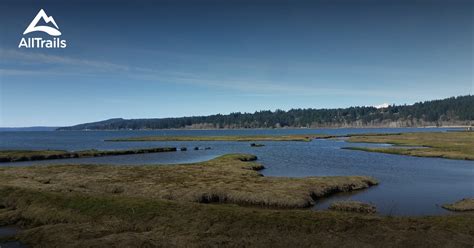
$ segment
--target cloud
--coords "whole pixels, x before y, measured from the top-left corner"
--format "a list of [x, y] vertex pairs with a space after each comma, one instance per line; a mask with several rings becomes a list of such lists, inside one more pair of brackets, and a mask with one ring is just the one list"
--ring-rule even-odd
[[385, 103], [378, 105], [374, 105], [373, 107], [377, 108], [378, 109], [388, 108], [390, 105], [389, 103]]
[[245, 92], [255, 94], [255, 96], [263, 94], [266, 96], [382, 96], [389, 97], [399, 93], [401, 93], [393, 90], [390, 91], [382, 90], [351, 89], [329, 88], [313, 86], [311, 85], [328, 85], [321, 82], [308, 83], [310, 86], [295, 83], [277, 82], [257, 80], [222, 79], [209, 78], [204, 75], [194, 74], [188, 74], [184, 76], [175, 75], [171, 77], [163, 74], [158, 74], [151, 73], [147, 74], [137, 75], [134, 77], [141, 80], [160, 82], [170, 82], [191, 85], [196, 85], [215, 88], [236, 90], [240, 92]]
[[119, 70], [122, 71], [126, 71], [130, 70], [130, 66], [123, 65], [102, 61], [79, 59], [69, 57], [52, 55], [45, 54], [41, 53], [29, 52], [21, 52], [14, 50], [0, 50], [1, 57], [18, 61], [23, 61], [37, 63], [41, 63], [67, 65], [95, 68], [96, 69], [108, 71], [115, 71]]
[[61, 70], [53, 69], [44, 70], [0, 68], [0, 76], [8, 75], [17, 76], [46, 75], [51, 75], [112, 76], [119, 75], [135, 80], [166, 84], [178, 84], [232, 90], [240, 92], [240, 93], [271, 96], [382, 96], [389, 97], [401, 93], [391, 90], [390, 92], [374, 89], [356, 89], [319, 87], [322, 85], [329, 85], [332, 83], [315, 80], [303, 83], [299, 82], [290, 82], [259, 80], [256, 78], [243, 78], [243, 76], [232, 77], [224, 75], [217, 75], [211, 71], [203, 72], [186, 71], [186, 68], [179, 71], [167, 70], [159, 70], [155, 68], [140, 67], [108, 62], [109, 61], [90, 60], [32, 52], [25, 52], [14, 50], [0, 50], [0, 56], [6, 60], [22, 63], [45, 64], [51, 64], [65, 66]]
[[21, 69], [8, 69], [0, 68], [0, 77], [3, 76], [37, 76], [41, 75], [48, 76], [55, 75], [53, 76], [66, 75], [72, 75], [72, 73], [64, 72], [65, 71], [41, 70]]

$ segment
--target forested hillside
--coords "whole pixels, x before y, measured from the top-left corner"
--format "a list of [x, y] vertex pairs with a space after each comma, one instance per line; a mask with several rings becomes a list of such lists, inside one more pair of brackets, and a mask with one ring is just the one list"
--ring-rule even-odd
[[474, 124], [474, 96], [469, 95], [416, 103], [412, 105], [392, 105], [386, 108], [378, 109], [374, 107], [356, 107], [332, 109], [292, 109], [288, 111], [279, 110], [273, 111], [258, 111], [254, 113], [233, 113], [225, 115], [219, 114], [207, 116], [202, 116], [171, 118], [141, 119], [115, 119], [60, 128], [57, 130], [91, 130], [150, 129], [194, 128], [198, 129], [211, 128], [276, 128], [293, 127], [297, 128], [332, 127], [405, 127], [428, 126], [457, 125], [469, 125]]

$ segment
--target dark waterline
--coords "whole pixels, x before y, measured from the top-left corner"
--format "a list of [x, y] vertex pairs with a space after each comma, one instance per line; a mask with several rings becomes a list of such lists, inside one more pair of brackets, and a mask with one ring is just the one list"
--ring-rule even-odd
[[[348, 145], [344, 140], [315, 140], [311, 142], [260, 142], [266, 146], [257, 148], [248, 146], [250, 142], [131, 142], [104, 142], [105, 139], [154, 135], [243, 135], [266, 134], [303, 134], [310, 133], [342, 135], [352, 133], [382, 133], [446, 131], [448, 129], [426, 128], [411, 128], [409, 129], [324, 129], [314, 130], [310, 129], [246, 130], [171, 130], [149, 131], [89, 131], [57, 132], [0, 132], [0, 149], [55, 149], [74, 150], [97, 149], [105, 150], [114, 149], [128, 149], [167, 146], [188, 147], [186, 152], [176, 152], [89, 158], [10, 163], [4, 163], [0, 165], [22, 166], [36, 164], [70, 164], [74, 163], [115, 164], [164, 164], [187, 163], [203, 161], [228, 153], [249, 153], [257, 155], [260, 162], [267, 168], [261, 172], [267, 176], [287, 176], [294, 177], [352, 175], [367, 175], [375, 177], [381, 182], [378, 186], [352, 194], [337, 194], [332, 197], [319, 201], [315, 208], [325, 210], [331, 201], [342, 199], [350, 199], [373, 203], [377, 206], [380, 213], [395, 215], [432, 215], [449, 213], [438, 205], [474, 196], [474, 162], [433, 158], [423, 158], [339, 149]], [[384, 144], [349, 144], [360, 146], [384, 146]], [[210, 147], [213, 149], [195, 151], [191, 148], [196, 147]]]
[[[20, 229], [18, 227], [14, 226], [0, 226], [0, 239], [2, 238], [11, 237], [17, 234]], [[0, 240], [0, 247], [3, 248], [26, 248], [27, 246], [23, 244], [18, 241], [11, 241], [1, 242]]]

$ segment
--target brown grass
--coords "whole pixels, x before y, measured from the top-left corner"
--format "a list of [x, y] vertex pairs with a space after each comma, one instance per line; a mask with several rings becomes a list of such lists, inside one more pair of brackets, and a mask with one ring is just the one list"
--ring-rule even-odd
[[230, 205], [216, 205], [181, 202], [115, 195], [101, 195], [73, 192], [48, 192], [31, 189], [24, 189], [0, 187], [0, 203], [6, 206], [5, 211], [0, 211], [0, 224], [16, 224], [23, 228], [16, 238], [33, 247], [316, 247], [470, 247], [474, 242], [474, 215], [467, 214], [430, 217], [385, 217], [336, 212], [318, 212], [303, 210], [278, 210], [247, 208]]
[[[362, 150], [372, 152], [378, 152], [405, 155], [424, 157], [436, 157], [453, 159], [474, 160], [474, 132], [440, 132], [438, 133], [430, 132], [428, 133], [407, 133], [392, 135], [351, 136], [348, 141], [351, 142], [378, 143], [387, 143], [399, 146], [414, 146], [414, 148], [406, 147], [373, 148], [357, 147], [349, 147], [345, 149]], [[415, 148], [417, 147], [425, 147], [423, 148]]]
[[329, 209], [333, 210], [342, 211], [353, 212], [364, 213], [368, 213], [373, 214], [371, 213], [376, 213], [376, 207], [370, 204], [365, 203], [356, 201], [337, 201], [339, 202], [335, 202], [330, 205]]
[[125, 196], [173, 200], [191, 202], [215, 202], [266, 207], [291, 208], [299, 208], [308, 207], [314, 204], [315, 199], [337, 192], [343, 192], [361, 189], [377, 184], [376, 180], [370, 177], [364, 176], [314, 177], [301, 178], [265, 177], [256, 172], [264, 166], [252, 161], [257, 157], [250, 155], [234, 154], [220, 157], [206, 162], [182, 165], [154, 166], [114, 166], [92, 165], [65, 165], [0, 168], [0, 186], [18, 187], [45, 191], [66, 192], [81, 192], [91, 194], [117, 194]]
[[187, 165], [165, 166], [98, 166], [90, 165], [48, 166], [0, 168], [0, 225], [15, 225], [22, 228], [19, 234], [12, 238], [34, 247], [287, 247], [471, 247], [474, 240], [474, 215], [468, 214], [431, 217], [386, 217], [329, 211], [319, 212], [297, 209], [276, 209], [245, 207], [232, 204], [200, 204], [201, 202], [216, 201], [246, 205], [281, 207], [301, 207], [310, 205], [314, 197], [321, 197], [333, 192], [358, 189], [375, 183], [374, 179], [367, 177], [278, 178], [261, 176], [256, 170], [262, 169], [261, 165], [255, 162], [256, 156], [235, 154], [225, 156], [206, 162]]
[[446, 204], [442, 206], [444, 208], [453, 211], [474, 211], [474, 198], [466, 198], [451, 204]]
[[71, 158], [94, 157], [107, 156], [118, 155], [141, 154], [145, 153], [168, 152], [176, 151], [177, 149], [173, 147], [161, 147], [159, 148], [133, 149], [127, 150], [116, 150], [108, 151], [90, 150], [70, 152], [62, 150], [4, 150], [0, 151], [0, 162], [11, 162], [28, 161], [39, 160], [62, 159]]

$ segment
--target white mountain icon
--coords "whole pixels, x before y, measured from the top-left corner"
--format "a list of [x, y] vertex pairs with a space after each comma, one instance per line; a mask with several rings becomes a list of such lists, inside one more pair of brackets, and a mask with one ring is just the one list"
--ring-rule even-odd
[[[26, 29], [23, 34], [24, 35], [31, 32], [40, 31], [44, 32], [52, 36], [59, 36], [62, 34], [61, 33], [58, 26], [55, 21], [53, 17], [51, 16], [48, 17], [44, 10], [42, 8]], [[51, 22], [56, 28], [56, 29], [52, 27], [48, 26], [36, 26], [42, 17], [46, 24]]]

